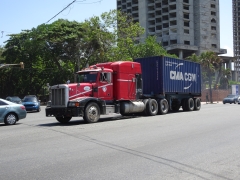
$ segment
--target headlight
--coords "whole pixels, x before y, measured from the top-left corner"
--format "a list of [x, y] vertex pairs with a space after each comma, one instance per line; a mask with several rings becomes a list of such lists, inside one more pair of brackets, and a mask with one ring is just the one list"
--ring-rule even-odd
[[68, 105], [70, 107], [79, 107], [80, 105], [80, 103], [78, 102], [69, 102]]

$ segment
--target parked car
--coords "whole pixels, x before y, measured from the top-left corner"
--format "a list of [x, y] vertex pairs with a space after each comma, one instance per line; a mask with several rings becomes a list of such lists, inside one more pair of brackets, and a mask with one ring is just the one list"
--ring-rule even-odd
[[11, 102], [18, 103], [16, 104], [21, 104], [22, 102], [22, 100], [17, 96], [9, 96], [5, 99]]
[[24, 106], [21, 104], [17, 104], [0, 98], [0, 123], [5, 123], [7, 125], [13, 125], [18, 121], [21, 119], [27, 118], [26, 117], [27, 113], [26, 110], [25, 106]]
[[39, 112], [41, 111], [40, 100], [38, 100], [37, 96], [33, 95], [28, 95], [24, 97], [22, 101], [22, 103], [25, 107], [27, 112], [28, 111], [35, 111]]
[[231, 94], [229, 95], [223, 99], [223, 104], [228, 103], [232, 104], [233, 102], [235, 104], [239, 102], [240, 98], [240, 95], [233, 95]]

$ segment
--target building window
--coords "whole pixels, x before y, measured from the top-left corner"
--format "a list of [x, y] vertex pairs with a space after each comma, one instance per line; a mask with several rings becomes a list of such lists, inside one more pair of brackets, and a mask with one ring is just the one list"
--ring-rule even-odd
[[189, 10], [189, 6], [183, 5], [183, 9], [185, 10]]
[[211, 4], [211, 8], [216, 8], [215, 4]]
[[217, 48], [217, 45], [216, 44], [212, 44], [212, 48]]
[[184, 21], [184, 25], [185, 27], [189, 27], [189, 21]]
[[189, 19], [189, 13], [184, 13], [184, 15], [183, 15], [185, 19]]
[[168, 46], [168, 42], [163, 42], [163, 46]]
[[211, 30], [216, 30], [216, 26], [211, 26]]
[[216, 16], [216, 12], [212, 11], [211, 10], [211, 15]]
[[216, 34], [214, 33], [212, 33], [211, 36], [212, 38], [216, 38]]
[[211, 23], [216, 23], [216, 21], [213, 17], [211, 20]]
[[189, 34], [189, 29], [184, 29], [184, 34]]
[[173, 44], [177, 44], [177, 40], [171, 40], [170, 42], [171, 46]]
[[186, 45], [190, 45], [190, 41], [184, 41], [185, 46]]

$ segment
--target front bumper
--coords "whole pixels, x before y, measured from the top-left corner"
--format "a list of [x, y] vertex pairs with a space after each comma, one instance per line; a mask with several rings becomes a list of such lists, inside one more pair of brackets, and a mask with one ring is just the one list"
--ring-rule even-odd
[[54, 116], [56, 117], [61, 116], [65, 116], [78, 117], [83, 115], [83, 109], [80, 107], [70, 107], [72, 108], [66, 107], [62, 108], [52, 107], [46, 107], [45, 112], [46, 112], [46, 116]]

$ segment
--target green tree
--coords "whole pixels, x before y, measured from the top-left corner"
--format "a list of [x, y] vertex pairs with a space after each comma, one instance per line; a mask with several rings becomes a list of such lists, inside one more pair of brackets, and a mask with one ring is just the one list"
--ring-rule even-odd
[[134, 59], [137, 58], [142, 57], [159, 56], [165, 56], [177, 58], [177, 56], [175, 55], [168, 54], [167, 52], [160, 43], [157, 42], [156, 36], [148, 36], [143, 43], [138, 43], [140, 44], [135, 45], [134, 50]]
[[210, 97], [210, 101], [212, 104], [212, 86], [213, 78], [215, 74], [215, 73], [218, 69], [220, 65], [221, 67], [222, 61], [214, 52], [210, 51], [206, 51], [201, 54], [199, 58], [202, 66], [203, 71], [205, 71], [206, 75], [206, 76], [208, 79], [209, 91]]
[[220, 84], [219, 88], [222, 89], [228, 89], [229, 87], [229, 79], [231, 76], [231, 71], [228, 67], [226, 70], [225, 68], [222, 72], [222, 75], [220, 79]]

